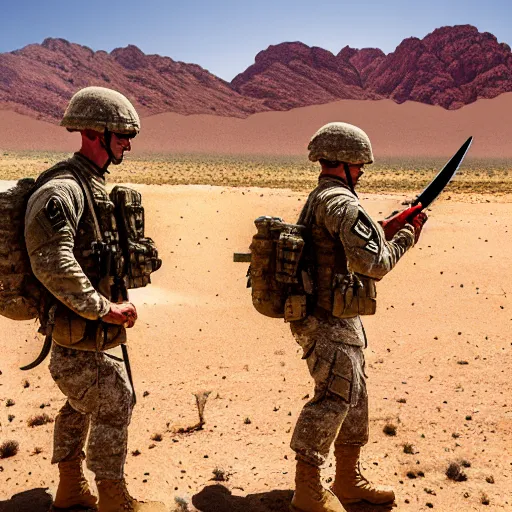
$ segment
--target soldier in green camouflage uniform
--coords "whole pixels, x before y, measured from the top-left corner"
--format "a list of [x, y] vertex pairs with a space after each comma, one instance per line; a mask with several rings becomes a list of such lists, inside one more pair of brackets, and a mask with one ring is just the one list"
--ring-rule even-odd
[[53, 463], [59, 464], [60, 479], [54, 503], [54, 510], [83, 508], [97, 510], [97, 499], [91, 492], [82, 471], [83, 450], [88, 435], [86, 462], [96, 477], [100, 512], [162, 510], [162, 504], [138, 502], [129, 495], [124, 481], [124, 467], [127, 451], [127, 436], [134, 400], [134, 395], [124, 365], [106, 351], [126, 341], [126, 327], [133, 327], [137, 317], [136, 309], [130, 302], [118, 303], [119, 297], [112, 297], [112, 276], [118, 275], [123, 262], [119, 245], [119, 236], [113, 211], [114, 207], [106, 191], [104, 175], [110, 163], [118, 164], [122, 161], [124, 152], [131, 149], [131, 140], [140, 130], [139, 116], [129, 101], [118, 92], [100, 87], [89, 87], [78, 92], [71, 100], [61, 124], [70, 131], [81, 131], [82, 147], [73, 157], [46, 171], [39, 177], [27, 207], [25, 222], [25, 238], [33, 272], [50, 294], [49, 323], [53, 325], [53, 341], [50, 368], [51, 375], [67, 399], [55, 422]]
[[[365, 364], [363, 350], [367, 342], [359, 314], [339, 314], [335, 304], [335, 293], [347, 275], [378, 280], [393, 268], [406, 251], [415, 244], [427, 216], [415, 209], [410, 209], [414, 220], [403, 225], [396, 233], [386, 233], [382, 226], [374, 222], [361, 206], [354, 187], [362, 172], [363, 165], [373, 162], [372, 149], [367, 135], [357, 127], [344, 123], [330, 123], [319, 130], [313, 137], [308, 147], [310, 161], [320, 161], [322, 170], [317, 188], [311, 193], [298, 221], [310, 228], [314, 267], [313, 278], [316, 304], [315, 311], [303, 320], [290, 322], [292, 333], [302, 349], [315, 385], [314, 397], [304, 406], [296, 425], [291, 443], [297, 459], [296, 488], [290, 509], [299, 512], [342, 512], [344, 504], [364, 500], [374, 504], [391, 503], [394, 499], [394, 491], [375, 487], [361, 475], [359, 467], [359, 448], [368, 442], [368, 400], [365, 381]], [[325, 462], [333, 442], [336, 459], [336, 477], [331, 491], [323, 488], [320, 478], [320, 468]]]

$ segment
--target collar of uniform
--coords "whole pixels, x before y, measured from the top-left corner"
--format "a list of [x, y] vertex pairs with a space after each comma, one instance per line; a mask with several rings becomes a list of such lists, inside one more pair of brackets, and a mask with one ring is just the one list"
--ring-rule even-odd
[[340, 186], [344, 188], [353, 193], [355, 197], [358, 197], [357, 193], [353, 190], [351, 190], [347, 183], [340, 177], [336, 175], [322, 173], [318, 178], [318, 182], [319, 186], [330, 184], [336, 186]]
[[73, 156], [81, 165], [81, 166], [86, 168], [90, 172], [96, 176], [104, 180], [105, 170], [101, 168], [92, 161], [85, 156], [79, 152], [75, 152]]

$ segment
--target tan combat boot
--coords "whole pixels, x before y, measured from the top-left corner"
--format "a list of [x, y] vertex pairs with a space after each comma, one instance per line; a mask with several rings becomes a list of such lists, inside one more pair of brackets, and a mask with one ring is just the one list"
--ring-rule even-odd
[[336, 467], [336, 472], [334, 484], [331, 488], [342, 504], [355, 503], [361, 501], [365, 501], [373, 504], [380, 505], [392, 503], [395, 499], [395, 495], [392, 489], [372, 485], [361, 473], [359, 464], [360, 446], [354, 445], [339, 445], [335, 447]]
[[321, 483], [320, 472], [319, 468], [305, 463], [297, 459], [297, 465], [295, 481], [296, 487], [290, 507], [290, 510], [294, 512], [344, 512], [344, 509], [337, 498], [330, 490], [324, 488]]
[[60, 476], [59, 483], [52, 510], [59, 511], [73, 508], [97, 511], [97, 499], [91, 492], [89, 486], [82, 469], [82, 465], [83, 455], [78, 458], [70, 461], [62, 462], [58, 464]]
[[125, 480], [96, 480], [99, 497], [99, 512], [167, 512], [165, 505], [160, 502], [141, 502], [131, 497], [127, 489]]

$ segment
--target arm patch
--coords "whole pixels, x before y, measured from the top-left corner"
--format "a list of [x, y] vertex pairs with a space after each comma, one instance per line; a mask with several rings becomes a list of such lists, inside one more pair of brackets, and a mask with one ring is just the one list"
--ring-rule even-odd
[[63, 205], [60, 199], [56, 197], [51, 197], [46, 204], [44, 210], [46, 218], [54, 231], [58, 231], [66, 225], [67, 221]]
[[379, 237], [372, 222], [362, 210], [359, 210], [357, 218], [351, 229], [354, 234], [366, 242], [363, 248], [369, 252], [377, 255], [379, 251]]

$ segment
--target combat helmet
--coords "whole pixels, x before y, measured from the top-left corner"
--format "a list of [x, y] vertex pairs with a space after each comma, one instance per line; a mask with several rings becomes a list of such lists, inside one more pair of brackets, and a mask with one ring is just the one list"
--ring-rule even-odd
[[140, 122], [138, 114], [132, 104], [123, 94], [111, 89], [95, 86], [91, 86], [82, 89], [73, 95], [67, 107], [60, 125], [64, 127], [69, 131], [78, 131], [88, 129], [103, 133], [112, 132], [134, 136], [140, 132]]
[[373, 162], [373, 154], [371, 144], [368, 135], [361, 129], [353, 125], [342, 122], [332, 122], [323, 126], [313, 135], [308, 146], [309, 154], [309, 160], [315, 162], [321, 159], [336, 162], [342, 162], [350, 164], [369, 164]]

